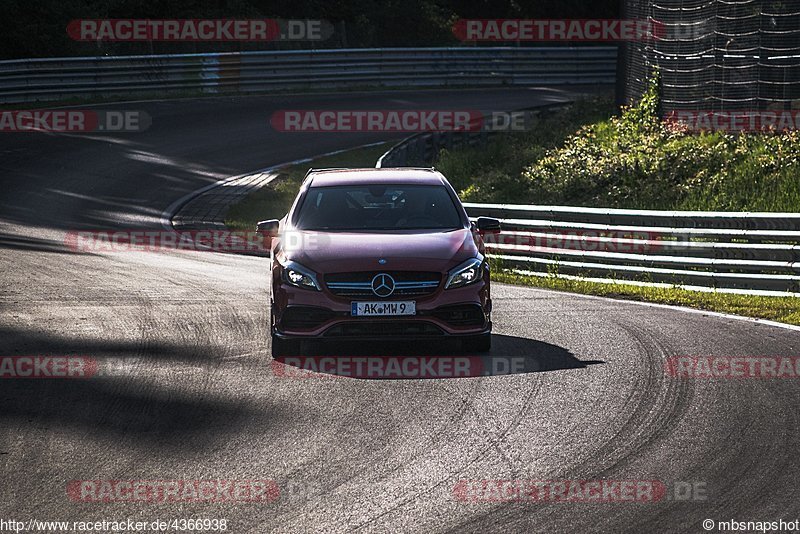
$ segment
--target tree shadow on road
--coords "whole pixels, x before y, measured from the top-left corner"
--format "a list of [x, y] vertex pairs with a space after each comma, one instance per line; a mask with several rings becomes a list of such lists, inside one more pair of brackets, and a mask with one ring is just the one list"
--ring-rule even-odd
[[16, 376], [6, 360], [0, 369], [0, 427], [10, 431], [46, 430], [75, 428], [98, 437], [118, 440], [126, 448], [146, 447], [155, 442], [166, 450], [200, 450], [219, 440], [223, 440], [250, 424], [268, 427], [279, 420], [290, 418], [289, 410], [282, 406], [266, 404], [252, 405], [229, 391], [208, 385], [237, 379], [236, 372], [226, 365], [223, 348], [204, 343], [188, 345], [150, 340], [104, 340], [100, 338], [76, 338], [3, 327], [0, 331], [0, 358], [5, 360], [24, 356], [77, 357], [87, 358], [93, 371], [83, 378], [27, 378]]
[[69, 248], [65, 243], [57, 241], [20, 235], [5, 233], [0, 233], [0, 249], [6, 249], [10, 251], [27, 251], [44, 252], [64, 254], [76, 254], [79, 252]]
[[418, 341], [383, 343], [371, 341], [304, 344], [302, 354], [278, 358], [272, 362], [273, 374], [286, 377], [307, 378], [319, 373], [351, 378], [374, 379], [426, 379], [461, 378], [546, 372], [551, 371], [584, 369], [591, 365], [605, 363], [597, 360], [579, 360], [565, 348], [538, 340], [495, 334], [493, 338], [493, 347], [490, 353], [480, 354], [461, 348], [457, 341]]

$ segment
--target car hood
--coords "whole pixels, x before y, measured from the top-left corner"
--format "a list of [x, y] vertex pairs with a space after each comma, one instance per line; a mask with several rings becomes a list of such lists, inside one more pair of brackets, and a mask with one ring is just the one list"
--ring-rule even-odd
[[[379, 233], [352, 233], [301, 231], [295, 230], [282, 236], [275, 252], [320, 273], [346, 272], [374, 270], [405, 270], [446, 271], [468, 259], [476, 256], [479, 252], [469, 228], [450, 231]], [[379, 264], [379, 259], [387, 260], [385, 264]]]

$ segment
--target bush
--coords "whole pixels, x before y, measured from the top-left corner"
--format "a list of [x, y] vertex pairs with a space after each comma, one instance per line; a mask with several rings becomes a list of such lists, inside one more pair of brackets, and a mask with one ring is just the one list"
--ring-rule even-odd
[[493, 138], [485, 149], [442, 150], [435, 165], [446, 175], [465, 201], [480, 202], [506, 202], [513, 198], [517, 202], [532, 201], [529, 180], [523, 176], [524, 169], [531, 162], [541, 160], [549, 150], [559, 146], [582, 125], [593, 120], [599, 121], [613, 112], [613, 105], [610, 99], [603, 98], [578, 102], [568, 110], [542, 120], [536, 129], [527, 132], [500, 134]]
[[768, 134], [690, 133], [660, 121], [657, 82], [653, 81], [648, 92], [638, 105], [625, 109], [620, 117], [612, 117], [610, 101], [592, 101], [580, 103], [567, 113], [544, 121], [538, 131], [498, 136], [485, 151], [471, 149], [442, 153], [437, 166], [449, 177], [466, 201], [575, 205], [579, 206], [656, 209], [780, 211], [797, 211], [800, 206], [800, 137], [797, 132]]

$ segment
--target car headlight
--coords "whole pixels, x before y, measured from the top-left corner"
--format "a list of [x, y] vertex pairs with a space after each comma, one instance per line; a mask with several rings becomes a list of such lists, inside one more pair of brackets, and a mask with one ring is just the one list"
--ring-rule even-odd
[[320, 290], [320, 286], [317, 280], [316, 273], [305, 267], [293, 261], [287, 261], [284, 265], [282, 262], [283, 270], [282, 278], [285, 283], [293, 286], [306, 289]]
[[445, 289], [463, 287], [477, 282], [482, 279], [483, 260], [479, 258], [473, 258], [459, 265], [449, 272]]

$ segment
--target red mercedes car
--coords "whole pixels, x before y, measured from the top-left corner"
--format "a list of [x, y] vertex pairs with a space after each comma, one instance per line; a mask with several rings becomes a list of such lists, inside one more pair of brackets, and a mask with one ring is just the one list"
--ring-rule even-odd
[[499, 232], [500, 224], [497, 219], [481, 218], [472, 224], [454, 190], [442, 174], [433, 169], [404, 168], [388, 169], [310, 169], [288, 214], [281, 220], [261, 221], [258, 230], [273, 237], [271, 247], [272, 269], [271, 319], [272, 351], [274, 357], [299, 354], [301, 340], [367, 339], [378, 341], [456, 338], [463, 340], [462, 347], [479, 353], [491, 349], [491, 312], [490, 275], [481, 234]]

